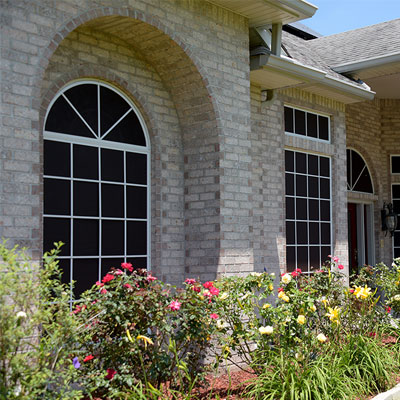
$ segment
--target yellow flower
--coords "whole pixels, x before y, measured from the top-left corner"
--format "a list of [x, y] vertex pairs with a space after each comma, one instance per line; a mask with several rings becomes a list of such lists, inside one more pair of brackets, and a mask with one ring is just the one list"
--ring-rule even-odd
[[224, 300], [228, 298], [228, 294], [227, 292], [223, 292], [219, 297], [220, 300]]
[[284, 274], [282, 278], [282, 282], [286, 284], [290, 283], [290, 282], [292, 279], [291, 275], [289, 273], [285, 273], [287, 274]]
[[285, 302], [289, 302], [290, 300], [289, 296], [285, 294], [284, 294], [282, 298]]
[[270, 285], [268, 287], [270, 291], [273, 291], [274, 287], [272, 284], [268, 284]]
[[313, 304], [310, 308], [311, 311], [314, 312], [316, 311], [316, 306]]
[[367, 287], [367, 285], [366, 284], [364, 288], [360, 287], [355, 287], [354, 294], [357, 298], [366, 299], [371, 295], [371, 289]]
[[317, 335], [317, 340], [322, 343], [326, 342], [327, 341], [327, 337], [322, 333], [321, 333]]
[[270, 335], [273, 333], [273, 327], [271, 326], [264, 326], [266, 327], [261, 327], [260, 326], [259, 331], [261, 334]]
[[147, 337], [142, 335], [138, 335], [137, 338], [137, 340], [142, 340], [144, 343], [145, 349], [147, 349], [147, 345], [149, 344], [152, 345], [154, 344], [152, 340], [151, 339]]
[[269, 308], [271, 305], [272, 304], [266, 303], [265, 303], [262, 308], [265, 309]]
[[328, 307], [328, 311], [329, 311], [326, 315], [328, 318], [329, 316], [330, 321], [334, 322], [338, 324], [339, 324], [339, 318], [340, 308], [336, 307], [333, 309], [330, 307]]
[[297, 322], [302, 325], [305, 324], [306, 320], [305, 316], [300, 314], [297, 319]]
[[284, 295], [285, 297], [285, 295], [284, 291], [280, 291], [278, 294], [278, 298], [280, 298], [281, 299]]

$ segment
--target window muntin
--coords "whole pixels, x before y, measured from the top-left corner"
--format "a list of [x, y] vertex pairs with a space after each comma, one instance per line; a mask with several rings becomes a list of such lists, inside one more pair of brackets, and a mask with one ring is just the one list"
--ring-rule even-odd
[[400, 155], [391, 155], [391, 174], [400, 174]]
[[124, 95], [108, 85], [95, 81], [75, 83], [64, 88], [51, 103], [46, 119], [44, 137], [44, 250], [52, 249], [54, 241], [64, 241], [64, 245], [60, 257], [60, 264], [65, 282], [76, 281], [75, 292], [76, 297], [99, 279], [113, 266], [118, 266], [122, 261], [130, 262], [137, 268], [148, 268], [150, 251], [149, 182], [150, 152], [146, 127], [137, 109]]
[[395, 258], [400, 257], [400, 184], [393, 184], [392, 187], [392, 196], [393, 208], [394, 212], [398, 215], [398, 224], [393, 236], [393, 257]]
[[331, 252], [332, 235], [331, 220], [331, 181], [330, 158], [297, 151], [285, 150], [286, 214], [286, 248], [287, 270], [292, 271], [296, 268], [301, 268], [305, 273], [319, 268]]
[[355, 192], [369, 193], [373, 194], [373, 189], [372, 180], [367, 166], [361, 155], [354, 150], [350, 149], [347, 149], [347, 190]]
[[330, 117], [288, 106], [284, 106], [284, 111], [285, 131], [286, 133], [304, 136], [308, 138], [326, 141], [330, 141]]

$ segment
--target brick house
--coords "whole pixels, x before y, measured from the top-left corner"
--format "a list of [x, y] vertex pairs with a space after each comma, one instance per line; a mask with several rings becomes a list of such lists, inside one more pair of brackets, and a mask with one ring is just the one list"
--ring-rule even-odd
[[[349, 248], [364, 252], [358, 261], [391, 260], [393, 240], [380, 231], [380, 210], [383, 203], [398, 195], [399, 175], [389, 173], [391, 166], [398, 165], [396, 127], [400, 124], [398, 91], [390, 96], [372, 84], [370, 64], [344, 71], [336, 66], [363, 63], [352, 50], [341, 59], [323, 48], [344, 50], [338, 34], [324, 39], [289, 25], [313, 15], [317, 8], [302, 0], [85, 0], [5, 1], [1, 3], [2, 20], [1, 86], [0, 235], [30, 248], [35, 260], [58, 239], [66, 243], [59, 259], [66, 281], [77, 280], [77, 294], [98, 279], [111, 266], [126, 260], [137, 266], [148, 266], [160, 279], [179, 284], [185, 276], [213, 279], [219, 274], [242, 274], [267, 269], [277, 272], [298, 266], [307, 271], [319, 266], [331, 252], [339, 256], [347, 271]], [[360, 193], [354, 182], [346, 180], [346, 149], [351, 157], [360, 157], [367, 164], [373, 193]], [[348, 246], [348, 203], [352, 204], [356, 224], [367, 227], [358, 232], [357, 246]], [[383, 60], [375, 72], [386, 77], [400, 68], [396, 58]], [[399, 40], [391, 40], [391, 47], [371, 55], [380, 60], [394, 51], [400, 52]], [[399, 31], [398, 21], [389, 22], [385, 38], [393, 29]], [[399, 246], [400, 232], [395, 234], [395, 245]], [[364, 83], [371, 79], [372, 90]]]

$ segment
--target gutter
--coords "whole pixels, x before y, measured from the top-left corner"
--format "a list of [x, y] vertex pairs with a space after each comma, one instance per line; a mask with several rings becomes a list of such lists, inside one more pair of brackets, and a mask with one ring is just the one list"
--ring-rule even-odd
[[349, 73], [371, 68], [378, 67], [387, 64], [391, 63], [400, 62], [400, 53], [392, 53], [392, 54], [376, 57], [365, 59], [360, 61], [347, 63], [334, 66], [330, 67], [336, 72], [341, 73]]
[[375, 93], [368, 88], [362, 88], [355, 84], [348, 82], [344, 82], [336, 78], [329, 76], [326, 72], [313, 67], [309, 67], [299, 63], [292, 59], [282, 56], [283, 57], [278, 57], [272, 54], [262, 54], [260, 55], [252, 56], [250, 62], [250, 70], [264, 69], [264, 67], [268, 67], [284, 74], [290, 75], [302, 80], [303, 82], [308, 83], [322, 85], [338, 92], [341, 92], [348, 95], [366, 100], [373, 100]]
[[279, 2], [292, 9], [297, 11], [301, 14], [306, 15], [305, 19], [306, 18], [309, 18], [313, 16], [318, 9], [318, 7], [304, 0], [278, 0]]

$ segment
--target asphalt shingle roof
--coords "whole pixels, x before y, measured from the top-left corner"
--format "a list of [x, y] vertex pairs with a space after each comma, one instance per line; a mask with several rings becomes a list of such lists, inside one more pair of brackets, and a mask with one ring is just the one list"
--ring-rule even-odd
[[321, 37], [308, 41], [309, 48], [320, 54], [328, 65], [332, 67], [344, 64], [357, 62], [365, 60], [389, 55], [391, 54], [400, 53], [400, 18], [389, 21], [342, 33]]

